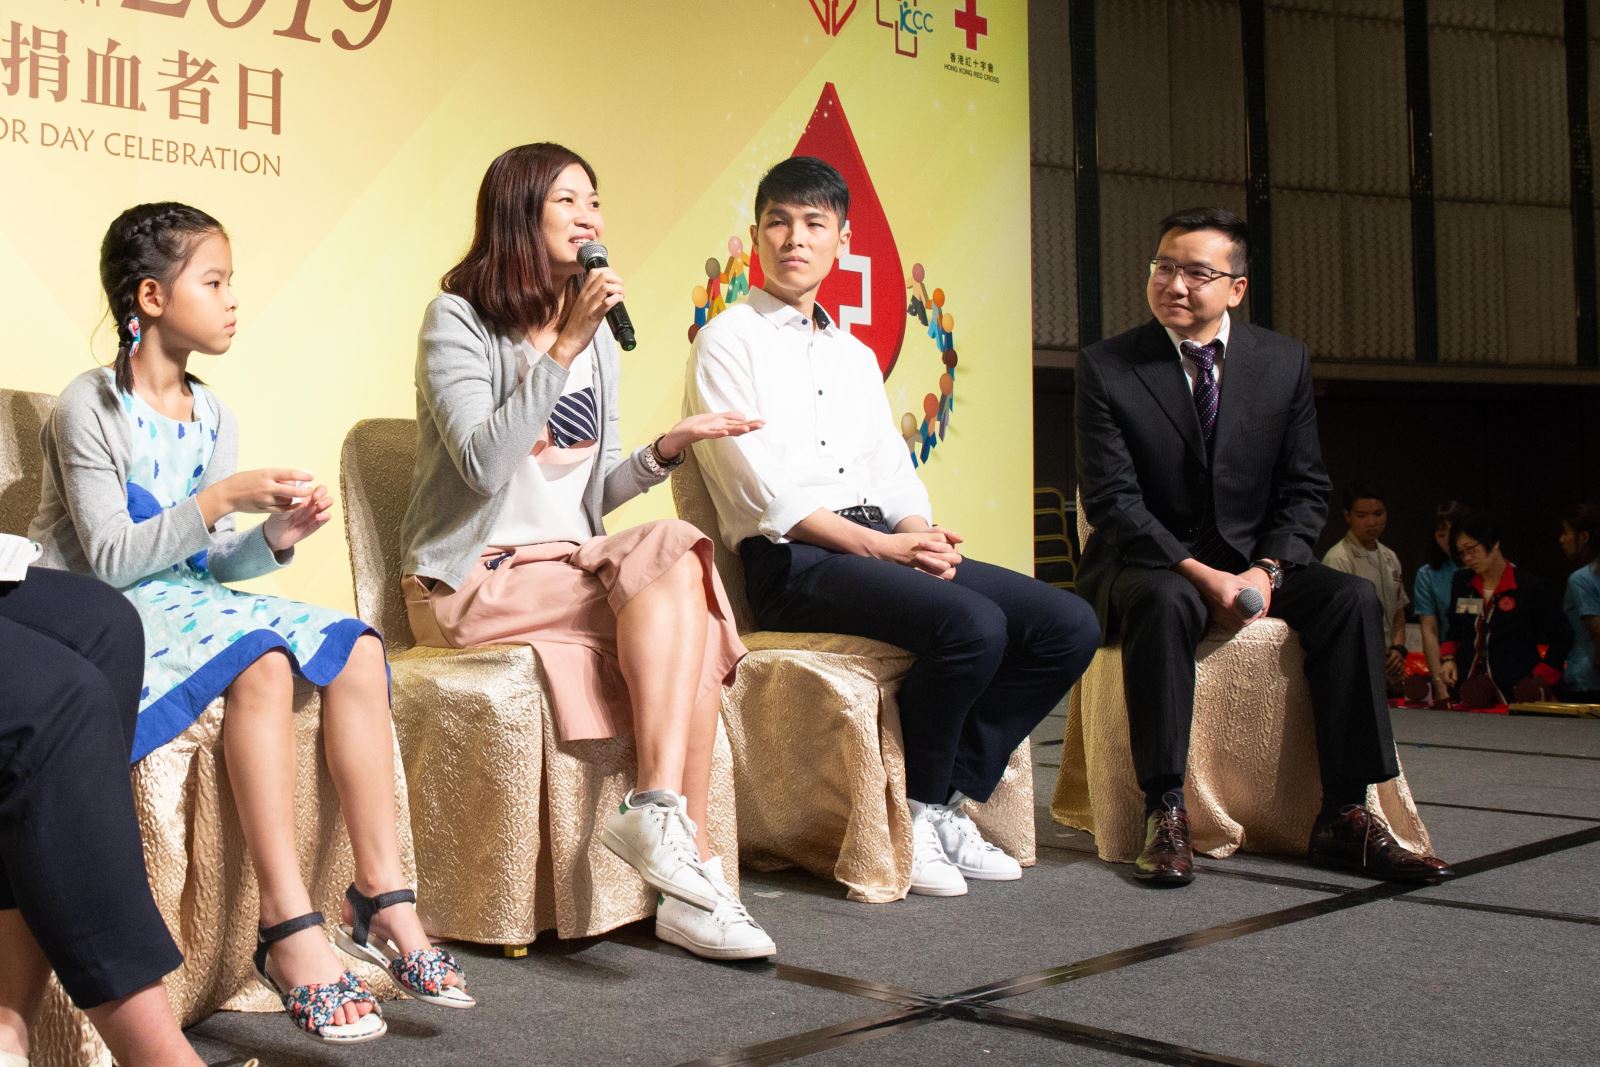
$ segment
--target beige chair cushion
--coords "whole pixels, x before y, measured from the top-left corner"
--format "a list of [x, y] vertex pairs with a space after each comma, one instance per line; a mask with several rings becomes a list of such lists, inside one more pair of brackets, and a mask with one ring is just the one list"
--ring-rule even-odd
[[[1303, 856], [1320, 802], [1321, 784], [1309, 690], [1300, 643], [1287, 623], [1268, 617], [1234, 634], [1213, 627], [1197, 650], [1195, 702], [1185, 788], [1192, 840], [1195, 850], [1219, 858], [1239, 849]], [[1144, 846], [1144, 800], [1133, 769], [1120, 645], [1102, 647], [1071, 694], [1061, 765], [1051, 808], [1055, 821], [1093, 833], [1099, 855], [1109, 861], [1132, 862]], [[1402, 772], [1395, 780], [1369, 788], [1368, 801], [1389, 822], [1397, 841], [1409, 848], [1431, 854], [1431, 843]], [[1080, 545], [1093, 533], [1084, 516], [1080, 496], [1077, 508]]]
[[[795, 865], [844, 884], [851, 899], [876, 903], [903, 899], [911, 877], [910, 813], [906, 802], [904, 752], [895, 694], [914, 657], [895, 646], [848, 635], [754, 631], [740, 559], [722, 543], [712, 502], [692, 452], [671, 480], [678, 514], [708, 534], [716, 545], [716, 564], [750, 655], [741, 662], [736, 683], [725, 695], [723, 710], [737, 790], [739, 843], [745, 862], [765, 871]], [[1036, 860], [1030, 746], [1025, 742], [1013, 753], [1003, 779], [988, 803], [968, 806], [986, 837], [1029, 866]]]
[[[417, 447], [414, 420], [380, 419], [360, 422], [346, 435], [341, 462], [341, 483], [359, 615], [383, 629], [389, 650], [394, 718], [412, 798], [411, 817], [417, 850], [421, 915], [433, 934], [490, 944], [523, 944], [550, 928], [565, 938], [592, 936], [654, 914], [654, 898], [632, 870], [598, 843], [598, 822], [617, 808], [637, 773], [632, 737], [566, 742], [559, 737], [538, 658], [527, 645], [499, 645], [468, 649], [413, 647], [400, 586], [400, 525], [406, 505]], [[737, 887], [737, 832], [728, 739], [719, 732], [713, 760], [708, 833], [713, 851], [731, 860], [724, 867], [731, 884]]]
[[23, 536], [39, 506], [42, 475], [41, 430], [56, 399], [47, 394], [0, 389], [0, 532]]
[[[1198, 648], [1195, 701], [1185, 792], [1194, 849], [1219, 858], [1240, 849], [1303, 856], [1320, 802], [1321, 784], [1312, 711], [1299, 640], [1282, 620], [1263, 619], [1232, 635], [1213, 630]], [[1071, 694], [1061, 767], [1051, 809], [1055, 821], [1094, 833], [1099, 856], [1109, 861], [1132, 862], [1144, 846], [1144, 800], [1133, 770], [1120, 646], [1102, 648]], [[1430, 854], [1432, 846], [1403, 774], [1369, 790], [1369, 800], [1388, 822], [1400, 844]]]

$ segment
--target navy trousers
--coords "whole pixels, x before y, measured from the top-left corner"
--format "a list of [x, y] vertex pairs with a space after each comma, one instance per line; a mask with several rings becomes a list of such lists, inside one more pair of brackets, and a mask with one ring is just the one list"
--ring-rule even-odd
[[132, 796], [129, 761], [143, 671], [143, 631], [136, 612], [121, 594], [92, 578], [34, 567], [22, 583], [0, 583], [0, 876], [0, 909], [18, 908], [71, 999], [85, 1009], [128, 995], [177, 968], [182, 959], [151, 896]]
[[778, 544], [754, 537], [741, 544], [748, 596], [760, 626], [778, 631], [843, 633], [882, 641], [910, 651], [917, 658], [900, 689], [899, 704], [906, 759], [908, 797], [924, 803], [945, 803], [955, 789], [977, 801], [986, 801], [998, 784], [1012, 752], [1064, 696], [1087, 667], [1099, 643], [1099, 627], [1086, 601], [1025, 575], [967, 558], [950, 582], [900, 564], [842, 553], [803, 543]]

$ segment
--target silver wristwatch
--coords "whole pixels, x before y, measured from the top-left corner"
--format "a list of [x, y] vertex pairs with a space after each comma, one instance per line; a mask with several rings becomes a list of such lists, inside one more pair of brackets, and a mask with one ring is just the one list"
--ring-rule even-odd
[[1270, 588], [1275, 592], [1281, 588], [1284, 570], [1279, 564], [1267, 559], [1259, 559], [1251, 563], [1251, 568], [1263, 570], [1268, 575]]

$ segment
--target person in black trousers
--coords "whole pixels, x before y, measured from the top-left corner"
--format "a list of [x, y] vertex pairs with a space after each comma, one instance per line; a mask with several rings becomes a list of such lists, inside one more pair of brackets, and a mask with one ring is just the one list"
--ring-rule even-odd
[[834, 167], [813, 157], [793, 157], [774, 166], [758, 185], [751, 237], [764, 274], [762, 285], [698, 331], [688, 371], [684, 414], [737, 410], [765, 421], [756, 432], [696, 444], [724, 541], [742, 555], [750, 604], [764, 629], [854, 634], [900, 646], [917, 657], [898, 693], [913, 841], [911, 892], [948, 897], [966, 893], [966, 879], [1009, 880], [1021, 877], [1019, 862], [982, 838], [962, 802], [988, 800], [1014, 751], [1085, 670], [1099, 642], [1095, 620], [1083, 600], [1033, 578], [965, 556], [960, 535], [932, 524], [932, 507], [888, 406], [877, 356], [816, 301], [821, 285], [849, 243], [849, 190]]
[[143, 636], [138, 616], [125, 598], [95, 579], [34, 567], [21, 582], [0, 583], [0, 797], [0, 1067], [26, 1062], [28, 1029], [41, 1001], [51, 967], [75, 1004], [86, 1011], [120, 1065], [200, 1065], [173, 1017], [161, 980], [182, 961], [150, 893], [132, 795], [129, 762], [143, 668]]
[[[1431, 880], [1450, 873], [1444, 862], [1403, 849], [1365, 804], [1367, 786], [1398, 775], [1385, 695], [1386, 623], [1371, 583], [1315, 563], [1311, 548], [1325, 521], [1329, 483], [1321, 458], [1306, 345], [1228, 316], [1247, 288], [1247, 233], [1244, 221], [1223, 209], [1197, 209], [1164, 218], [1146, 292], [1154, 320], [1084, 349], [1076, 369], [1075, 414], [1079, 484], [1086, 519], [1094, 529], [1081, 558], [1077, 587], [1093, 604], [1109, 640], [1120, 635], [1134, 769], [1147, 801], [1146, 842], [1134, 873], [1155, 885], [1183, 885], [1192, 880], [1192, 857], [1183, 792], [1194, 698], [1196, 649], [1211, 621], [1235, 629], [1265, 614], [1287, 621], [1301, 639], [1312, 697], [1324, 799], [1307, 847], [1311, 862], [1387, 879]], [[1261, 597], [1254, 611], [1238, 605], [1245, 590]]]

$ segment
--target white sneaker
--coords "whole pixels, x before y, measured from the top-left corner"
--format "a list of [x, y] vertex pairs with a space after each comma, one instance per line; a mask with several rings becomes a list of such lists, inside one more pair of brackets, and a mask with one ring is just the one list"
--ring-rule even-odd
[[927, 811], [945, 855], [966, 878], [1000, 881], [1020, 879], [1022, 870], [1019, 862], [995, 845], [985, 840], [971, 818], [957, 806], [927, 805]]
[[936, 896], [964, 896], [968, 890], [961, 871], [946, 855], [932, 816], [932, 806], [910, 801], [913, 818], [913, 865], [909, 891], [916, 894]]
[[721, 899], [716, 888], [701, 867], [695, 842], [696, 826], [686, 813], [686, 800], [677, 794], [673, 805], [656, 804], [630, 805], [634, 794], [630, 790], [616, 815], [610, 815], [600, 832], [601, 843], [634, 868], [645, 882], [662, 893], [708, 911], [714, 910]]
[[663, 896], [658, 907], [656, 922], [656, 937], [704, 958], [719, 960], [741, 960], [775, 956], [777, 952], [774, 942], [753, 918], [723, 877], [720, 857], [713, 857], [701, 866], [720, 895], [716, 908], [710, 911], [694, 907], [677, 899]]

